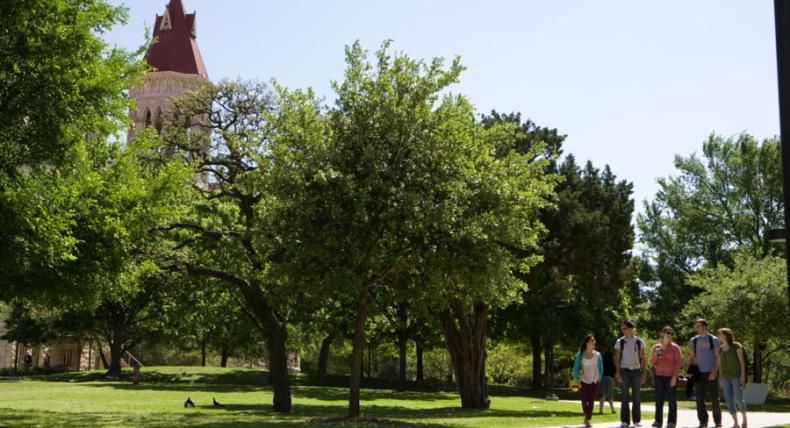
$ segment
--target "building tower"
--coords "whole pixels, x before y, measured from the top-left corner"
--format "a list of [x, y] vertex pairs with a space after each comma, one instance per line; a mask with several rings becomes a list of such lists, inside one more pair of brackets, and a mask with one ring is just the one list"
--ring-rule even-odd
[[207, 72], [196, 41], [196, 13], [186, 14], [181, 0], [170, 0], [163, 14], [156, 16], [153, 32], [154, 41], [145, 55], [145, 60], [154, 70], [145, 79], [142, 85], [130, 89], [130, 97], [136, 101], [136, 108], [128, 113], [134, 125], [128, 134], [128, 142], [132, 141], [139, 130], [150, 125], [160, 131], [163, 120], [162, 114], [170, 100], [187, 92], [199, 89], [203, 85], [209, 83]]

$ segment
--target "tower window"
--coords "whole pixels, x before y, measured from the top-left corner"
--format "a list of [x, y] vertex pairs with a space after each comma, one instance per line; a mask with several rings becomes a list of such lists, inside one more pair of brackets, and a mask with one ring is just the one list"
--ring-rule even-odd
[[159, 30], [161, 31], [165, 31], [172, 30], [172, 25], [169, 13], [169, 9], [166, 8], [163, 16], [162, 19]]

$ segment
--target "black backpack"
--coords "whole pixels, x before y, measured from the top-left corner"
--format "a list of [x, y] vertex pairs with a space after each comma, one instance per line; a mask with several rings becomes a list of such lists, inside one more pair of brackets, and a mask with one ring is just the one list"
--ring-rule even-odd
[[[709, 342], [709, 348], [712, 352], [715, 348], [714, 345], [713, 336], [709, 334], [707, 335]], [[696, 354], [696, 350], [697, 346], [696, 346], [698, 338], [698, 336], [695, 336], [692, 340], [692, 346], [694, 349], [695, 354]]]

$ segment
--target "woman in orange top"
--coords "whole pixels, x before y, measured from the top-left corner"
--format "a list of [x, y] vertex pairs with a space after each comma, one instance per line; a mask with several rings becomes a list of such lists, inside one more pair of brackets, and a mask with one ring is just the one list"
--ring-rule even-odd
[[679, 346], [673, 343], [674, 331], [671, 327], [667, 326], [662, 329], [660, 342], [653, 347], [651, 353], [651, 363], [655, 372], [656, 402], [655, 421], [652, 426], [655, 427], [662, 427], [663, 423], [663, 406], [665, 401], [669, 401], [669, 411], [667, 428], [675, 428], [677, 420], [677, 410], [676, 387], [681, 365], [681, 352]]

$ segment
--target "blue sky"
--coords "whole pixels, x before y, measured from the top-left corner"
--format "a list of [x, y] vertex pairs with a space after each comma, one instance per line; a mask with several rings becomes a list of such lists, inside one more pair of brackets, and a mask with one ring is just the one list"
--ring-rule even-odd
[[[700, 151], [702, 141], [712, 132], [730, 136], [746, 131], [762, 139], [779, 133], [773, 9], [771, 0], [666, 0], [651, 3], [620, 0], [467, 1], [461, 0], [341, 1], [183, 0], [187, 12], [197, 11], [198, 42], [211, 79], [236, 78], [267, 80], [274, 78], [288, 87], [311, 87], [331, 100], [330, 81], [343, 78], [343, 46], [359, 39], [367, 49], [375, 50], [384, 39], [394, 39], [394, 48], [417, 58], [460, 56], [467, 70], [453, 91], [466, 94], [480, 111], [518, 111], [543, 126], [555, 127], [568, 136], [564, 151], [600, 166], [608, 163], [619, 177], [634, 181], [636, 202], [651, 198], [657, 190], [656, 178], [673, 174], [673, 155]], [[145, 25], [152, 25], [156, 13], [162, 14], [167, 0], [135, 0], [123, 2], [130, 7], [130, 23], [107, 34], [108, 40], [132, 49], [142, 43]]]

